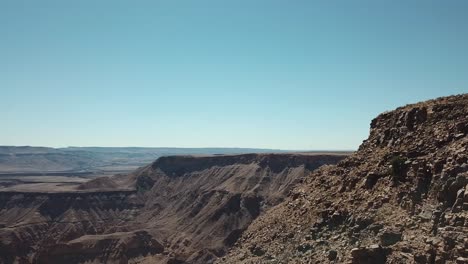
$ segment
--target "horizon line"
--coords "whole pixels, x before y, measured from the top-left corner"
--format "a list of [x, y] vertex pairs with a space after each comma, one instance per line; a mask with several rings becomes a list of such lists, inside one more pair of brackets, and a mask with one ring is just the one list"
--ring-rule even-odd
[[27, 145], [1, 145], [0, 143], [0, 147], [15, 147], [19, 148], [23, 147], [40, 148], [63, 149], [70, 148], [130, 148], [153, 149], [240, 149], [263, 150], [270, 150], [290, 152], [330, 152], [334, 151], [345, 152], [353, 152], [358, 149], [290, 149], [274, 148], [252, 147], [165, 147], [167, 146], [161, 147], [139, 146], [76, 146], [54, 147], [49, 146]]

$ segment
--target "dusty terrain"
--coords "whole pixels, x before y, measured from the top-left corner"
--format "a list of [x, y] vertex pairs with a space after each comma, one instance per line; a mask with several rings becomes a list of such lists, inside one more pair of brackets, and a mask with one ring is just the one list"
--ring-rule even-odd
[[[81, 183], [100, 177], [108, 177], [118, 174], [128, 174], [152, 162], [161, 156], [174, 155], [212, 155], [273, 152], [281, 153], [286, 151], [265, 149], [233, 148], [151, 148], [129, 147], [75, 147], [61, 148], [0, 146], [0, 191], [36, 191], [51, 192], [56, 191], [60, 192], [78, 190]], [[317, 154], [334, 154], [332, 153], [313, 153]]]
[[111, 177], [101, 177], [81, 184], [73, 190], [58, 189], [50, 193], [39, 190], [0, 190], [0, 263], [207, 263], [225, 254], [251, 222], [270, 207], [280, 203], [298, 181], [313, 170], [324, 164], [333, 164], [345, 158], [343, 154], [310, 154], [260, 154], [197, 156], [177, 156], [161, 157], [153, 163], [130, 174]]
[[358, 151], [349, 156], [337, 154], [259, 154], [176, 156], [162, 157], [132, 173], [100, 178], [78, 184], [74, 190], [45, 192], [38, 190], [20, 191], [14, 190], [0, 191], [0, 263], [210, 263], [214, 261], [218, 263], [352, 263], [356, 264], [403, 263], [468, 263], [468, 94], [442, 98], [402, 107], [380, 115], [372, 121], [369, 138], [363, 142]]
[[292, 191], [287, 199], [255, 220], [243, 234], [229, 254], [217, 263], [354, 263], [358, 264], [401, 263], [468, 263], [468, 95], [466, 95], [447, 97], [399, 108], [394, 111], [381, 114], [372, 121], [370, 135], [357, 152], [334, 166], [326, 166], [314, 172]]

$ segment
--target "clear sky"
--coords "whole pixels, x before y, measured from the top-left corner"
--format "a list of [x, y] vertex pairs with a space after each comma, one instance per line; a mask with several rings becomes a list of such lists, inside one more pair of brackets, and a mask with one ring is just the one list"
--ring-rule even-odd
[[356, 149], [367, 136], [371, 119], [380, 113], [405, 104], [442, 96], [468, 92], [468, 1], [399, 0], [335, 1], [262, 0], [124, 1], [109, 0], [49, 1], [0, 0], [0, 145], [79, 146], [254, 147], [292, 149]]

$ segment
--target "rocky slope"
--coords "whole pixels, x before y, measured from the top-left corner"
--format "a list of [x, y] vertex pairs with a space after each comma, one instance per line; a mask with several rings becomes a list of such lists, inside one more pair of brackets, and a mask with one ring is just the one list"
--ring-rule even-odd
[[205, 263], [225, 254], [251, 222], [269, 208], [281, 202], [300, 179], [323, 164], [334, 164], [343, 159], [344, 155], [318, 154], [246, 154], [242, 155], [194, 156], [163, 157], [129, 175], [101, 178], [85, 183], [75, 192], [0, 192], [0, 263]]
[[372, 121], [369, 138], [362, 144], [357, 152], [334, 166], [326, 166], [312, 173], [294, 189], [286, 200], [255, 220], [244, 233], [230, 253], [217, 263], [393, 263], [468, 263], [468, 94], [443, 98], [406, 106], [380, 115]]

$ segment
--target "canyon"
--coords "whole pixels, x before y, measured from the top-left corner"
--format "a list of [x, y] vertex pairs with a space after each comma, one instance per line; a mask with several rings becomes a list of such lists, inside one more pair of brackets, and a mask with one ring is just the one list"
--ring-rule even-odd
[[163, 156], [131, 172], [104, 176], [78, 183], [67, 189], [23, 190], [8, 187], [0, 190], [0, 263], [296, 263], [342, 263], [363, 264], [398, 263], [437, 264], [447, 263], [460, 264], [468, 262], [468, 93], [407, 105], [381, 114], [371, 121], [369, 136], [355, 153], [260, 153]]
[[207, 263], [225, 254], [251, 222], [262, 213], [283, 200], [294, 185], [309, 173], [322, 165], [335, 163], [345, 158], [345, 154], [263, 154], [172, 156], [161, 157], [151, 164], [128, 174], [97, 178], [78, 185], [74, 190], [22, 191], [4, 190], [0, 192], [0, 259], [4, 263]]

